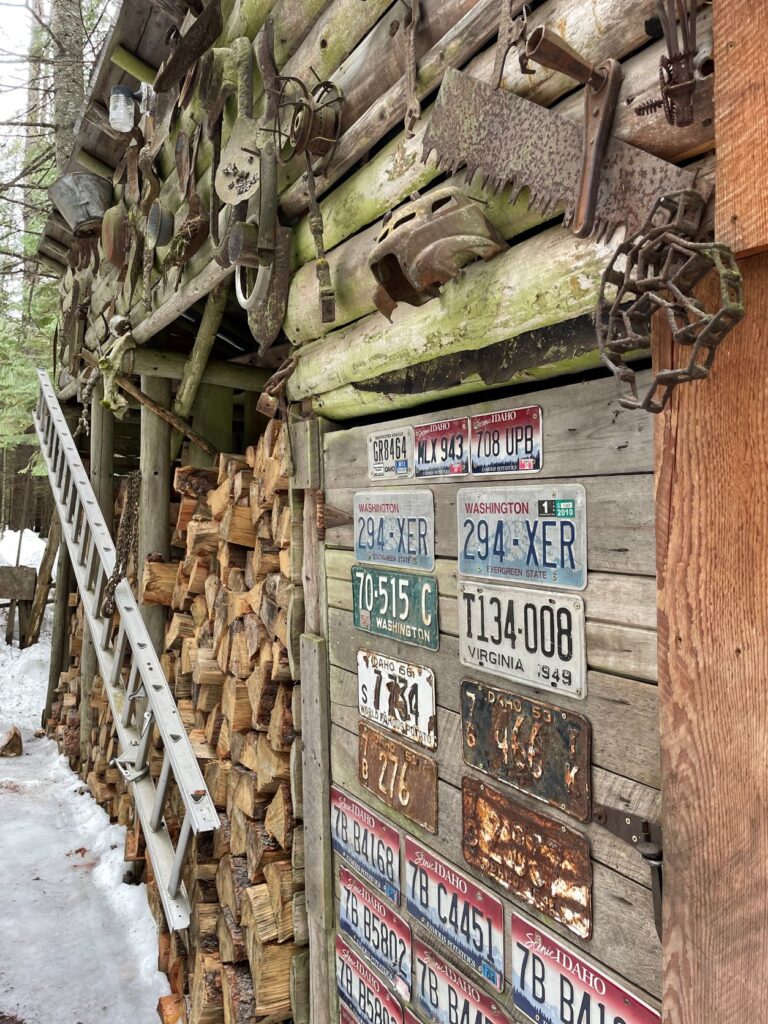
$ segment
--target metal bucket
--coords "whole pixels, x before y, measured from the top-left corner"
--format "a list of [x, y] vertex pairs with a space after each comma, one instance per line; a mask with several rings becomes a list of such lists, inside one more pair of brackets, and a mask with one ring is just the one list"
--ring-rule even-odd
[[113, 202], [113, 190], [111, 181], [94, 174], [86, 172], [74, 172], [63, 175], [49, 187], [49, 195], [71, 229], [76, 234], [84, 234], [98, 229], [101, 224], [104, 214]]

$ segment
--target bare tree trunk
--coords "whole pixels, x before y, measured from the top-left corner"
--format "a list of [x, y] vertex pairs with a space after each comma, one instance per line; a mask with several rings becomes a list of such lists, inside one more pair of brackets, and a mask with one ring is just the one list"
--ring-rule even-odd
[[[24, 164], [28, 165], [35, 155], [35, 148], [41, 140], [41, 130], [33, 126], [43, 121], [42, 110], [44, 89], [43, 84], [44, 76], [42, 62], [48, 37], [39, 23], [43, 21], [45, 13], [42, 0], [29, 0], [28, 5], [35, 19], [30, 35], [28, 54], [27, 87], [27, 107], [26, 118], [29, 124], [25, 131], [24, 154]], [[27, 257], [24, 262], [23, 283], [26, 299], [27, 320], [30, 316], [32, 296], [37, 275], [37, 261]], [[30, 251], [31, 233], [36, 212], [31, 205], [22, 207], [22, 225], [24, 233], [23, 242], [26, 254]]]
[[74, 127], [81, 111], [84, 99], [84, 82], [83, 65], [85, 40], [80, 0], [51, 0], [51, 32], [53, 40], [54, 65], [53, 69], [54, 93], [55, 150], [57, 168], [61, 171], [65, 170], [74, 146]]

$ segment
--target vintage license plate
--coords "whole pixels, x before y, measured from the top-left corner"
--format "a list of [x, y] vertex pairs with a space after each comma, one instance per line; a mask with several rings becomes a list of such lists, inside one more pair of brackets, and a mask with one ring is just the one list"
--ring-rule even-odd
[[497, 1003], [419, 940], [414, 938], [415, 980], [414, 1002], [433, 1024], [510, 1024], [509, 1019]]
[[406, 868], [406, 905], [409, 913], [463, 961], [499, 991], [504, 987], [504, 948], [503, 907], [498, 898], [480, 888], [469, 878], [406, 835], [405, 840]]
[[402, 661], [370, 650], [358, 650], [357, 655], [358, 693], [360, 715], [376, 724], [398, 733], [430, 749], [437, 746], [434, 673], [431, 669]]
[[331, 821], [333, 850], [352, 865], [362, 876], [396, 904], [400, 904], [400, 853], [399, 834], [394, 828], [363, 805], [335, 787], [331, 787]]
[[356, 942], [373, 965], [393, 983], [399, 995], [406, 1000], [410, 999], [411, 979], [411, 930], [407, 923], [372, 892], [350, 872], [342, 867], [339, 872], [340, 892], [340, 925]]
[[592, 929], [592, 874], [589, 843], [585, 836], [540, 814], [529, 810], [500, 792], [473, 779], [463, 778], [462, 784], [463, 827], [462, 848], [465, 860], [524, 902], [566, 927], [582, 939], [590, 938]]
[[473, 681], [463, 681], [461, 692], [463, 755], [467, 764], [584, 822], [591, 818], [591, 724], [584, 716]]
[[562, 943], [560, 939], [513, 912], [511, 926], [513, 946], [512, 959], [513, 1004], [536, 1024], [577, 1024], [660, 1024], [662, 1015], [607, 976], [602, 970]]
[[459, 657], [462, 664], [542, 689], [550, 689], [580, 699], [586, 698], [586, 657], [584, 604], [581, 598], [552, 592], [539, 591], [493, 584], [461, 581], [458, 588], [459, 630]]
[[465, 475], [469, 473], [470, 461], [469, 422], [466, 416], [414, 426], [415, 461], [415, 477], [433, 477]]
[[458, 490], [457, 503], [459, 572], [466, 575], [539, 586], [553, 586], [570, 589], [585, 589], [587, 581], [586, 492], [580, 483]]
[[412, 477], [414, 470], [414, 435], [412, 426], [408, 426], [370, 433], [367, 438], [368, 466], [369, 480], [385, 480]]
[[508, 410], [478, 414], [471, 417], [471, 472], [476, 475], [495, 474], [514, 474], [536, 472], [542, 469], [542, 411], [538, 405]]
[[360, 721], [358, 759], [359, 779], [362, 785], [390, 807], [434, 834], [437, 830], [437, 764], [430, 758]]
[[342, 1002], [349, 1008], [362, 1024], [403, 1024], [403, 1012], [400, 1003], [388, 990], [382, 981], [377, 977], [345, 942], [342, 937], [336, 935], [336, 977], [338, 993]]
[[432, 491], [426, 489], [418, 491], [402, 490], [382, 490], [359, 492], [354, 495], [354, 531], [356, 560], [363, 563], [390, 565], [402, 568], [430, 570], [434, 568], [435, 551], [434, 536], [434, 505]]
[[439, 645], [438, 602], [437, 579], [433, 576], [425, 576], [354, 565], [352, 569], [353, 601], [353, 618], [355, 627], [361, 630], [432, 650], [437, 650]]

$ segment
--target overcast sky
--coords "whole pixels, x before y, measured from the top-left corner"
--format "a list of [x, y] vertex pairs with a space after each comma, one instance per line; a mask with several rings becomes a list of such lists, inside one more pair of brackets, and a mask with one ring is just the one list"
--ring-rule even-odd
[[22, 57], [26, 54], [33, 19], [20, 0], [10, 0], [0, 3], [0, 29], [2, 36], [0, 43], [0, 57], [3, 61], [0, 79], [0, 119], [5, 120], [13, 118], [24, 107], [27, 70], [25, 64], [5, 63], [14, 58]]

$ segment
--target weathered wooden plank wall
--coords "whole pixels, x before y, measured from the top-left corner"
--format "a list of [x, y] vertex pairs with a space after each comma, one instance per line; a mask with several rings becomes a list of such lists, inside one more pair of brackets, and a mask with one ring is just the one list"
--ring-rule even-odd
[[[331, 769], [333, 782], [501, 896], [507, 917], [515, 906], [503, 891], [466, 864], [461, 855], [461, 778], [478, 774], [461, 761], [460, 683], [467, 677], [519, 693], [520, 687], [487, 673], [461, 667], [458, 655], [456, 493], [460, 484], [441, 478], [373, 483], [368, 479], [367, 436], [372, 428], [360, 427], [330, 433], [325, 440], [326, 507], [333, 509], [334, 522], [352, 511], [355, 490], [427, 487], [434, 493], [436, 569], [439, 599], [440, 647], [435, 653], [355, 630], [352, 613], [351, 567], [354, 561], [352, 525], [328, 525], [325, 547], [331, 710]], [[599, 380], [518, 395], [514, 401], [483, 402], [451, 410], [460, 415], [537, 403], [543, 410], [544, 440], [543, 470], [528, 483], [550, 480], [582, 481], [587, 489], [589, 578], [586, 591], [588, 695], [583, 701], [553, 700], [587, 716], [593, 727], [592, 776], [595, 800], [656, 819], [661, 815], [657, 686], [652, 421], [619, 409], [612, 380]], [[370, 649], [434, 669], [437, 703], [438, 832], [435, 837], [377, 801], [358, 779], [358, 649]], [[646, 998], [657, 1003], [661, 993], [661, 948], [654, 926], [649, 870], [635, 849], [594, 823], [580, 828], [590, 839], [594, 881], [594, 934], [590, 941], [575, 940], [590, 959], [623, 977]], [[385, 426], [433, 421], [436, 417], [419, 413]], [[541, 922], [574, 944], [574, 935], [543, 917]], [[500, 1002], [515, 1017], [508, 984]], [[565, 815], [549, 808], [552, 819], [573, 825]], [[511, 944], [507, 939], [506, 975], [511, 976]], [[527, 691], [540, 699], [554, 700], [546, 692]], [[334, 856], [336, 879], [340, 858]]]

